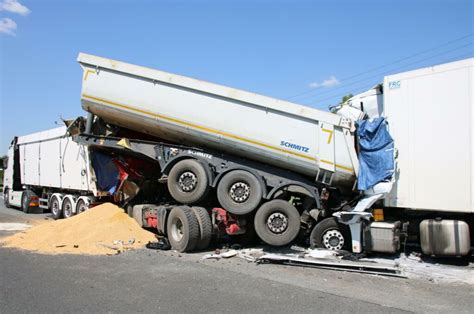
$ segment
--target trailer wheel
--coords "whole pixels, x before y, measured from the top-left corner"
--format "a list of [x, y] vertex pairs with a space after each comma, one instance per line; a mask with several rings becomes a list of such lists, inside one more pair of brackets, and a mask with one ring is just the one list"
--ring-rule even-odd
[[62, 209], [60, 208], [60, 204], [59, 200], [57, 196], [52, 196], [50, 200], [50, 204], [49, 205], [52, 215], [53, 219], [55, 219], [56, 220], [61, 218], [62, 216]]
[[211, 241], [212, 233], [212, 224], [210, 216], [205, 208], [201, 207], [191, 207], [198, 221], [199, 226], [200, 236], [198, 241], [196, 245], [196, 250], [202, 250], [208, 248]]
[[21, 208], [24, 213], [30, 213], [30, 209], [31, 209], [30, 205], [31, 197], [36, 195], [33, 191], [29, 190], [27, 190], [22, 193], [21, 206]]
[[292, 242], [298, 235], [300, 228], [300, 216], [298, 210], [288, 202], [283, 200], [272, 200], [262, 205], [257, 211], [254, 220], [255, 231], [262, 241], [270, 245], [277, 246], [283, 246]]
[[9, 190], [7, 187], [4, 192], [4, 196], [3, 194], [4, 200], [4, 204], [6, 208], [10, 208], [11, 207], [9, 201]]
[[88, 205], [85, 201], [84, 199], [80, 199], [77, 201], [76, 208], [76, 214], [79, 214], [86, 211], [88, 209]]
[[127, 215], [132, 218], [133, 218], [133, 205], [129, 204], [127, 204], [126, 209], [125, 207]]
[[254, 175], [247, 171], [241, 170], [234, 170], [224, 175], [224, 176], [220, 181], [217, 190], [217, 195], [220, 205], [230, 213], [238, 215], [244, 215], [249, 213], [256, 209], [262, 200], [263, 194], [263, 188], [260, 182]]
[[73, 206], [70, 199], [68, 198], [64, 198], [62, 205], [62, 210], [64, 218], [69, 218], [73, 216], [74, 214], [73, 210]]
[[199, 223], [191, 208], [187, 206], [177, 206], [172, 209], [169, 215], [167, 225], [167, 236], [172, 247], [179, 252], [190, 252], [195, 248], [200, 236], [199, 227]]
[[185, 204], [190, 204], [197, 203], [203, 200], [209, 191], [208, 177], [203, 165], [199, 161], [192, 159], [187, 159], [177, 162], [172, 168], [169, 174], [167, 183], [170, 194], [176, 201]]
[[343, 249], [350, 250], [351, 245], [350, 242], [351, 241], [349, 228], [345, 225], [339, 224], [336, 218], [332, 217], [323, 220], [316, 225], [313, 229], [310, 235], [310, 248], [323, 248], [331, 250], [341, 250]]

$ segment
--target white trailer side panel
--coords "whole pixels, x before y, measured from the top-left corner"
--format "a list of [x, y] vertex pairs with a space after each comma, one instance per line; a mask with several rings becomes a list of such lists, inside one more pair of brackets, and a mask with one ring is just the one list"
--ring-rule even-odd
[[20, 153], [20, 161], [22, 164], [22, 182], [27, 182], [31, 185], [39, 185], [40, 180], [39, 169], [40, 169], [39, 164], [39, 151], [40, 147], [39, 143], [33, 143], [26, 145], [22, 145]]
[[395, 141], [395, 145], [399, 152], [397, 180], [391, 193], [385, 200], [386, 206], [427, 210], [466, 212], [474, 212], [473, 157], [474, 144], [473, 123], [473, 84], [474, 58], [385, 77], [384, 85], [385, 110], [390, 126], [390, 131]]
[[86, 148], [78, 144], [71, 139], [65, 136], [66, 130], [65, 126], [53, 129], [35, 133], [19, 137], [17, 143], [20, 153], [21, 181], [23, 185], [42, 187], [48, 187], [80, 191], [95, 191], [94, 183], [88, 181], [93, 177], [89, 174], [90, 169], [87, 165], [88, 160], [87, 157], [88, 152]]
[[351, 186], [355, 179], [354, 162], [351, 158], [354, 147], [348, 147], [341, 134], [349, 127], [344, 124], [341, 116], [276, 99], [160, 71], [81, 53], [78, 59], [84, 71], [82, 87], [82, 104], [84, 109], [95, 114], [108, 122], [173, 141], [217, 149], [261, 161], [311, 176], [317, 175], [319, 169], [327, 170], [334, 181]]
[[60, 156], [61, 152], [60, 147], [57, 140], [49, 140], [41, 142], [41, 149], [40, 172], [40, 185], [47, 187], [56, 187], [61, 186], [60, 165]]
[[61, 152], [61, 163], [60, 167], [61, 179], [61, 186], [63, 189], [88, 190], [88, 180], [85, 153], [85, 148], [73, 141], [68, 137], [64, 137], [60, 140]]

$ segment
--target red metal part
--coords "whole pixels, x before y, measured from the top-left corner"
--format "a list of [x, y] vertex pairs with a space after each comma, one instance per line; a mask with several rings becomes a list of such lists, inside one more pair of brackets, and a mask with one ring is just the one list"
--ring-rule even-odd
[[236, 223], [234, 223], [230, 224], [226, 229], [226, 232], [230, 235], [234, 234], [240, 231], [241, 230], [240, 226]]
[[218, 226], [219, 229], [230, 235], [234, 234], [240, 231], [241, 229], [239, 225], [238, 220], [234, 215], [228, 213], [225, 209], [221, 208], [213, 208], [212, 211], [215, 215]]
[[158, 224], [158, 220], [156, 214], [154, 214], [150, 212], [146, 212], [145, 214], [145, 218], [147, 222], [148, 227], [156, 228]]

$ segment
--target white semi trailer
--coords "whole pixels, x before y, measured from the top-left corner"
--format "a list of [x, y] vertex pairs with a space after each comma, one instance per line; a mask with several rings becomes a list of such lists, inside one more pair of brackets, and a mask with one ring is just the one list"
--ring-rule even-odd
[[351, 119], [362, 116], [367, 118], [386, 117], [398, 153], [397, 160], [397, 168], [392, 188], [379, 205], [393, 219], [410, 222], [409, 235], [418, 235], [418, 240], [424, 253], [438, 255], [463, 255], [469, 253], [474, 233], [474, 126], [474, 58], [458, 61], [391, 75], [385, 77], [383, 84], [351, 98], [344, 104], [332, 110]]
[[13, 206], [21, 208], [26, 213], [35, 208], [51, 210], [53, 217], [57, 219], [63, 214], [66, 218], [83, 211], [90, 205], [95, 198], [101, 196], [101, 192], [97, 190], [94, 173], [90, 164], [88, 147], [77, 144], [66, 133], [66, 126], [14, 138], [9, 148], [5, 162], [4, 183], [4, 202], [7, 207]]

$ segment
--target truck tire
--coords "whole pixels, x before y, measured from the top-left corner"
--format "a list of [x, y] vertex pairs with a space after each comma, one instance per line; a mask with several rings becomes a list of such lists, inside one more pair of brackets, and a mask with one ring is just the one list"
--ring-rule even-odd
[[31, 197], [36, 195], [33, 191], [29, 190], [27, 190], [22, 193], [21, 204], [21, 208], [24, 213], [30, 213], [31, 209], [30, 205]]
[[50, 200], [49, 207], [51, 211], [53, 219], [57, 220], [58, 219], [62, 218], [62, 209], [60, 208], [60, 204], [59, 200], [57, 196], [52, 196]]
[[254, 220], [254, 224], [255, 230], [260, 239], [266, 243], [273, 246], [283, 246], [292, 242], [298, 235], [300, 228], [300, 215], [297, 209], [287, 201], [283, 200], [272, 200], [262, 205], [257, 211]]
[[83, 200], [85, 199], [79, 199], [76, 204], [76, 214], [79, 214], [85, 212], [88, 208], [88, 204]]
[[185, 204], [194, 204], [203, 200], [206, 196], [210, 189], [208, 177], [203, 165], [199, 161], [192, 159], [187, 159], [177, 162], [172, 168], [168, 176], [168, 182], [167, 180], [168, 189], [171, 195], [177, 202]]
[[133, 218], [133, 205], [131, 204], [127, 204], [127, 207], [126, 205], [125, 210], [128, 216], [132, 218]]
[[202, 207], [191, 207], [198, 221], [199, 226], [200, 236], [198, 241], [196, 245], [196, 250], [203, 250], [209, 247], [211, 241], [212, 233], [212, 223], [209, 215], [206, 209]]
[[336, 218], [332, 217], [323, 220], [316, 225], [313, 229], [310, 235], [310, 248], [323, 248], [331, 250], [340, 250], [344, 249], [350, 251], [351, 247], [351, 240], [349, 227], [345, 225], [338, 223]]
[[73, 216], [74, 214], [73, 209], [73, 205], [70, 199], [65, 197], [63, 200], [62, 205], [62, 209], [63, 217], [65, 218], [69, 218]]
[[6, 208], [10, 208], [11, 207], [9, 201], [9, 190], [7, 187], [4, 191], [4, 196], [3, 194], [4, 200], [4, 204]]
[[191, 208], [187, 206], [176, 206], [170, 211], [167, 223], [167, 236], [172, 247], [179, 252], [190, 252], [195, 248], [200, 236], [199, 223]]
[[217, 190], [217, 195], [220, 205], [229, 212], [236, 215], [245, 215], [255, 210], [259, 205], [263, 196], [263, 188], [259, 180], [254, 175], [247, 171], [243, 170], [234, 170], [224, 175], [224, 177], [219, 182]]

